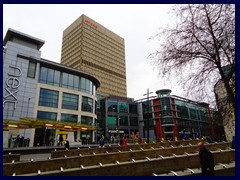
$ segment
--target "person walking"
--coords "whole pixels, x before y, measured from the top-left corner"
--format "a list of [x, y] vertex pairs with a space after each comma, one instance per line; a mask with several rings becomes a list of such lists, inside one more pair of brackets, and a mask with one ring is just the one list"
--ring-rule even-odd
[[125, 137], [125, 135], [122, 140], [122, 146], [126, 146], [127, 145], [127, 141]]
[[214, 159], [212, 153], [207, 149], [203, 143], [204, 142], [200, 142], [198, 143], [199, 153], [200, 164], [201, 166], [202, 176], [213, 176], [215, 175], [214, 166]]

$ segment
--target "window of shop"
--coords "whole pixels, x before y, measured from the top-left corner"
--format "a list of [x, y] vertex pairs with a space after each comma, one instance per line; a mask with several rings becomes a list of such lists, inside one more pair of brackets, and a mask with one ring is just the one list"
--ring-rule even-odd
[[58, 106], [58, 100], [59, 92], [57, 91], [50, 90], [41, 88], [40, 90], [39, 105], [40, 106], [53, 107], [57, 108]]
[[61, 122], [62, 122], [77, 123], [78, 116], [77, 115], [67, 114], [63, 114], [62, 112], [61, 117]]
[[82, 111], [91, 112], [92, 114], [93, 110], [93, 99], [83, 96], [82, 99]]
[[63, 93], [62, 102], [62, 108], [65, 109], [78, 110], [78, 102], [79, 96], [77, 95], [67, 93]]

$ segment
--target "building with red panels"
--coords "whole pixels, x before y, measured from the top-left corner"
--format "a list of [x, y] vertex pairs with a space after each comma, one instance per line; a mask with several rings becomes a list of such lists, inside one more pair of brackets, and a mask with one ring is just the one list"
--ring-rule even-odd
[[209, 108], [209, 104], [196, 102], [191, 100], [176, 96], [170, 95], [171, 91], [170, 89], [164, 89], [156, 91], [157, 97], [150, 100], [139, 103], [138, 108], [142, 109], [142, 114], [138, 117], [142, 118], [140, 125], [143, 130], [142, 133], [146, 139], [148, 133], [151, 139], [156, 139], [157, 141], [166, 140], [177, 140], [193, 138], [192, 139], [203, 137], [208, 137], [215, 140], [215, 131], [213, 127], [213, 111]]

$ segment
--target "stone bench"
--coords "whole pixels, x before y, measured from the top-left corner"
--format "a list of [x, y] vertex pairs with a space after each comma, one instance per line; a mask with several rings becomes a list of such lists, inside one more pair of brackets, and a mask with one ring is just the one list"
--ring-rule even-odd
[[[97, 154], [72, 156], [68, 157], [68, 156], [46, 160], [26, 162], [12, 163], [8, 163], [4, 164], [4, 175], [12, 175], [27, 174], [35, 172], [44, 172], [64, 169], [68, 169], [82, 167], [89, 167], [102, 164], [122, 163], [129, 162], [134, 162], [142, 160], [146, 160], [157, 158], [164, 159], [178, 158], [183, 156], [189, 157], [189, 160], [183, 163], [179, 164], [179, 167], [183, 166], [187, 166], [191, 161], [197, 161], [196, 164], [198, 164], [198, 152], [196, 152], [196, 146], [191, 146], [187, 146], [179, 147], [166, 147], [145, 149], [139, 150], [125, 151], [121, 151], [110, 153], [103, 153]], [[232, 150], [227, 150], [219, 149], [215, 143], [216, 149], [215, 153], [232, 153]], [[221, 159], [215, 159], [219, 162], [221, 162]], [[191, 158], [195, 156], [195, 159]], [[233, 159], [232, 157], [228, 160]]]
[[[146, 149], [156, 148], [167, 147], [178, 147], [192, 145], [197, 145], [198, 141], [199, 142], [203, 140], [191, 140], [193, 141], [187, 140], [189, 141], [173, 141], [157, 143], [147, 144], [141, 144], [122, 146], [111, 146], [98, 148], [78, 149], [60, 150], [52, 151], [51, 154], [51, 158], [56, 158], [68, 156], [68, 157], [73, 156], [79, 156], [79, 154], [84, 155], [100, 154], [108, 152], [109, 153], [123, 151], [137, 150]], [[230, 143], [228, 143], [227, 142], [227, 146], [230, 146]], [[226, 144], [226, 143], [222, 143], [225, 144]]]
[[7, 163], [18, 162], [20, 161], [20, 154], [11, 154], [11, 153], [7, 155], [3, 155], [3, 163]]
[[[117, 162], [113, 163], [109, 163], [105, 164], [100, 162], [100, 163], [95, 165], [89, 166], [77, 166], [74, 168], [64, 168], [50, 171], [29, 173], [23, 176], [35, 176], [39, 175], [46, 176], [143, 176], [157, 174], [162, 174], [177, 173], [174, 175], [181, 175], [179, 174], [185, 170], [189, 171], [194, 168], [196, 173], [199, 168], [200, 164], [198, 154], [196, 153], [191, 155], [183, 155], [176, 157], [173, 156], [164, 158], [159, 157], [157, 158], [151, 158], [117, 163]], [[218, 167], [220, 163], [223, 164], [230, 164], [235, 161], [235, 150], [227, 150], [225, 151], [217, 151], [213, 152], [214, 160], [215, 158], [216, 169], [218, 172]], [[198, 172], [196, 175], [200, 173]]]

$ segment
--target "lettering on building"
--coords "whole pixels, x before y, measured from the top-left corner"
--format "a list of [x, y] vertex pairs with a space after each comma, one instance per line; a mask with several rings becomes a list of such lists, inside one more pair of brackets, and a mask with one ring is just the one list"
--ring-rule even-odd
[[17, 99], [17, 95], [16, 97], [18, 90], [19, 85], [20, 87], [20, 82], [18, 78], [22, 75], [22, 70], [18, 67], [17, 67], [10, 65], [9, 67], [13, 69], [15, 71], [13, 72], [18, 72], [16, 73], [8, 73], [8, 77], [5, 83], [6, 83], [5, 91], [7, 92], [5, 96], [3, 98], [3, 108], [6, 103], [13, 103], [14, 107], [14, 109], [16, 109]]
[[85, 18], [85, 22], [91, 26], [95, 28], [97, 28], [97, 25], [96, 25], [90, 21], [86, 19]]

